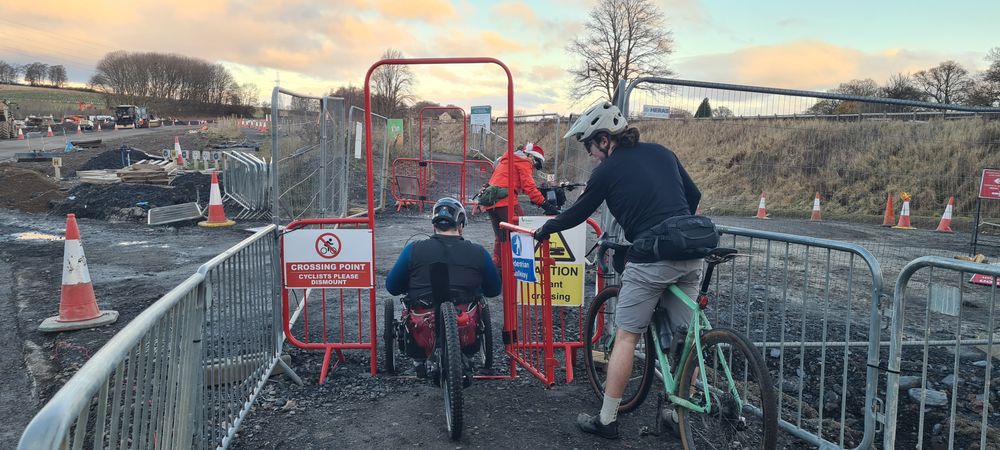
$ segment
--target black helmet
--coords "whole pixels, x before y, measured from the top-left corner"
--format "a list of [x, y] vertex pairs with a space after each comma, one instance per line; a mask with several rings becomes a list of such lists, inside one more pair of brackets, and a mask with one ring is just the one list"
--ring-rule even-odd
[[433, 207], [432, 224], [436, 225], [443, 224], [450, 227], [456, 227], [460, 225], [465, 225], [467, 218], [465, 209], [461, 202], [451, 197], [445, 197], [438, 200]]

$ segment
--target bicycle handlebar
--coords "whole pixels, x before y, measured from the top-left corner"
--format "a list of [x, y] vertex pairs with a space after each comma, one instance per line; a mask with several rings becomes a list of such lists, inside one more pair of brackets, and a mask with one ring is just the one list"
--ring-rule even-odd
[[601, 238], [598, 242], [598, 252], [596, 256], [595, 261], [599, 269], [602, 274], [610, 274], [609, 268], [605, 260], [605, 256], [608, 250], [621, 251], [626, 251], [632, 246], [629, 244], [617, 243], [605, 238]]

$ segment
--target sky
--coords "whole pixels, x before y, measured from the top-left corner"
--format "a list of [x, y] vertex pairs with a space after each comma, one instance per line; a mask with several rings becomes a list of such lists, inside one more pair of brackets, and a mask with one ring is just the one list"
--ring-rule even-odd
[[[565, 69], [581, 62], [565, 51], [568, 41], [584, 32], [588, 12], [598, 0], [503, 1], [473, 0], [285, 0], [174, 0], [133, 8], [116, 1], [53, 1], [47, 9], [28, 1], [6, 2], [0, 21], [0, 59], [21, 64], [35, 61], [65, 65], [72, 83], [86, 83], [102, 55], [115, 49], [185, 54], [225, 65], [240, 83], [255, 83], [266, 100], [277, 79], [288, 90], [317, 95], [343, 85], [362, 86], [367, 69], [388, 48], [396, 48], [409, 57], [489, 56], [502, 60], [514, 73], [515, 109], [528, 113], [579, 111], [596, 99], [571, 98], [572, 79]], [[663, 12], [675, 46], [667, 62], [678, 78], [810, 90], [827, 90], [854, 78], [871, 78], [881, 83], [897, 72], [912, 73], [951, 59], [971, 70], [986, 69], [985, 54], [1000, 42], [988, 40], [1000, 11], [1000, 2], [954, 0], [946, 4], [922, 0], [812, 2], [773, 0], [767, 2], [676, 0], [653, 0]], [[506, 79], [499, 67], [477, 66], [414, 66], [416, 98], [464, 106], [491, 104], [496, 112], [505, 111]]]

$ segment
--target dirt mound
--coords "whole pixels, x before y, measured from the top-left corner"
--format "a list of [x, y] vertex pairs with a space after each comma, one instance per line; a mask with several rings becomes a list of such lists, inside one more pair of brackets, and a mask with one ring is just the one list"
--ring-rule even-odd
[[108, 185], [82, 184], [72, 189], [64, 201], [54, 205], [50, 212], [60, 215], [74, 212], [78, 217], [120, 222], [127, 221], [141, 222], [145, 217], [147, 208], [159, 207], [207, 199], [210, 186], [210, 176], [198, 173], [191, 173], [177, 176], [170, 186], [163, 186], [121, 183]]
[[59, 190], [59, 185], [54, 181], [35, 171], [8, 166], [2, 166], [0, 170], [0, 192], [4, 192], [0, 199], [0, 207], [18, 209], [26, 212], [41, 213], [48, 211], [50, 202], [62, 200], [67, 195]]
[[[105, 151], [91, 158], [76, 170], [120, 169], [126, 167], [127, 160], [120, 147], [114, 149]], [[139, 150], [131, 149], [127, 153], [128, 160], [134, 163], [140, 160], [150, 158], [147, 154]]]

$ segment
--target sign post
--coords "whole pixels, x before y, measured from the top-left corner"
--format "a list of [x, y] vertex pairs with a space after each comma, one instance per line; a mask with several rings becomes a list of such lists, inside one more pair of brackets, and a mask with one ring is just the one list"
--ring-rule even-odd
[[404, 124], [403, 119], [387, 119], [388, 135], [388, 139], [393, 145], [397, 147], [403, 145], [402, 140], [404, 129]]
[[526, 233], [513, 232], [510, 238], [512, 253], [514, 272], [514, 278], [520, 281], [532, 283], [536, 282], [536, 267], [534, 255], [534, 240], [532, 236]]
[[374, 288], [372, 246], [372, 231], [360, 229], [298, 229], [285, 234], [282, 248], [284, 267], [284, 283], [286, 288], [350, 288], [369, 289]]
[[61, 157], [52, 157], [51, 163], [54, 169], [55, 180], [61, 180], [61, 171], [62, 161]]
[[484, 106], [472, 106], [470, 109], [470, 124], [473, 129], [473, 133], [477, 132], [477, 127], [488, 133], [490, 130], [490, 126], [492, 118], [491, 115], [491, 106], [488, 105]]

